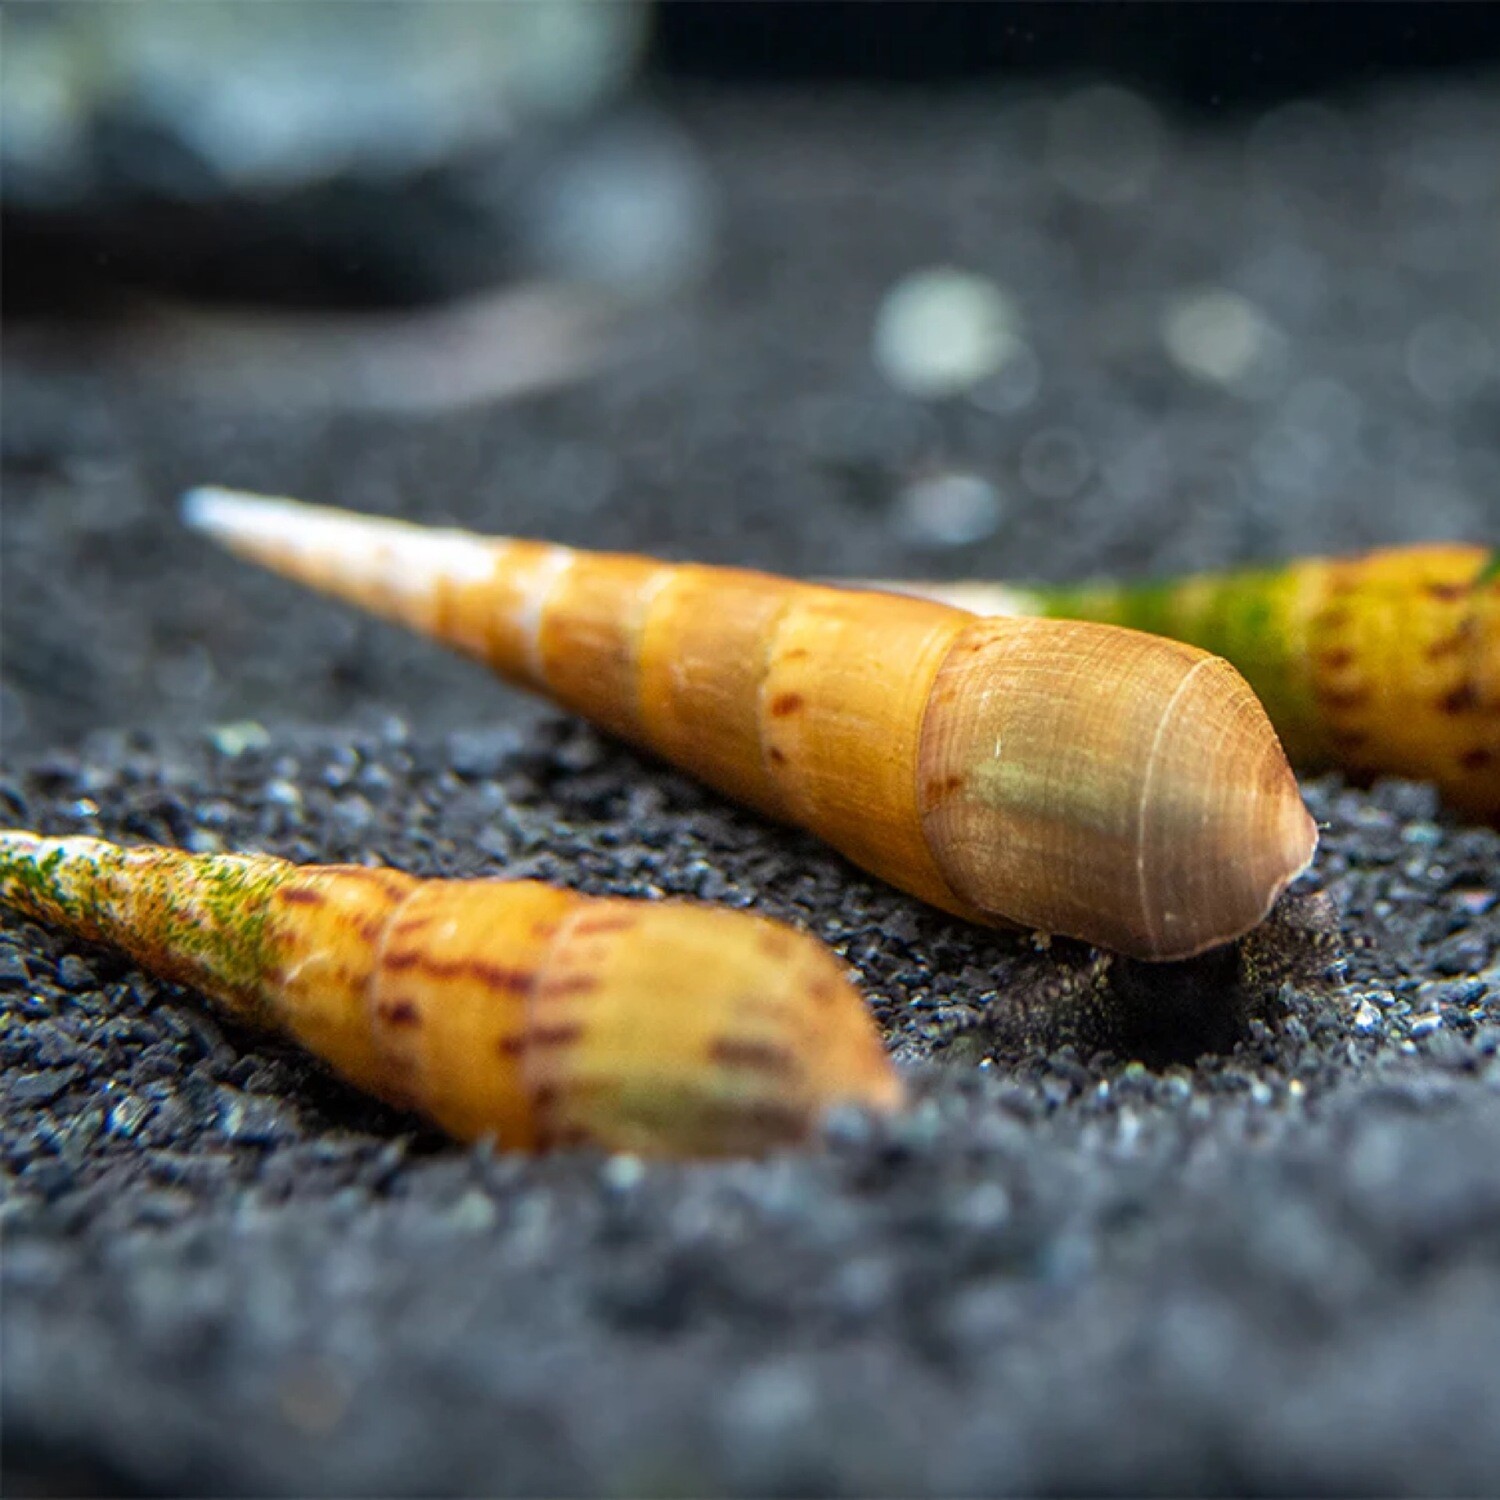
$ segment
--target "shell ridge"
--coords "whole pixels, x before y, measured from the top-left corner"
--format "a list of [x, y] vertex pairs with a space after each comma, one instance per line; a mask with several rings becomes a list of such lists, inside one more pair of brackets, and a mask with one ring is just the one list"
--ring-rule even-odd
[[360, 1000], [364, 1021], [370, 1036], [373, 1050], [383, 1066], [390, 1068], [393, 1060], [391, 1050], [387, 1043], [387, 1029], [379, 1024], [377, 1007], [385, 973], [386, 954], [398, 919], [423, 888], [420, 882], [414, 881], [389, 911], [372, 946], [372, 960]]
[[790, 588], [783, 588], [777, 611], [765, 627], [762, 648], [755, 676], [756, 713], [755, 718], [757, 748], [764, 777], [776, 800], [776, 816], [790, 823], [800, 816], [797, 799], [797, 788], [790, 778], [794, 767], [772, 755], [772, 739], [768, 731], [768, 716], [770, 712], [767, 695], [777, 657], [779, 639], [790, 619], [796, 600], [796, 593]]
[[1136, 853], [1137, 893], [1143, 925], [1148, 935], [1153, 951], [1160, 948], [1163, 935], [1156, 922], [1147, 891], [1145, 837], [1147, 816], [1166, 728], [1173, 717], [1179, 702], [1198, 672], [1217, 658], [1206, 655], [1192, 666], [1177, 685], [1158, 719], [1147, 756], [1136, 814]]
[[544, 552], [539, 560], [535, 573], [523, 589], [514, 622], [521, 639], [525, 668], [534, 681], [550, 686], [542, 649], [542, 638], [547, 618], [555, 596], [577, 564], [580, 554], [572, 548], [554, 546]]
[[560, 954], [564, 953], [579, 923], [588, 912], [586, 902], [578, 899], [570, 913], [564, 916], [541, 950], [521, 1000], [522, 1026], [522, 1045], [521, 1084], [525, 1092], [527, 1109], [539, 1134], [546, 1132], [538, 1095], [542, 1084], [536, 1075], [533, 1036], [537, 1020], [536, 1009], [537, 996], [553, 963]]

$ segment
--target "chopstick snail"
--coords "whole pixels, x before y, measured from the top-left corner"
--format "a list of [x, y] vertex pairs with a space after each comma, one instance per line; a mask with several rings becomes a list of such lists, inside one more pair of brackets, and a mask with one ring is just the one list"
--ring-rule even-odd
[[384, 867], [298, 866], [267, 855], [195, 855], [160, 847], [124, 848], [93, 838], [52, 839], [0, 830], [0, 899], [20, 912], [127, 953], [150, 972], [197, 989], [244, 1023], [286, 1034], [352, 1083], [398, 1106], [419, 1110], [456, 1138], [495, 1137], [503, 1148], [526, 1150], [591, 1144], [617, 1151], [691, 1156], [762, 1152], [806, 1139], [826, 1109], [845, 1103], [889, 1112], [904, 1093], [867, 1009], [833, 954], [808, 935], [764, 918], [705, 905], [589, 897], [528, 880], [421, 880]]
[[743, 570], [685, 565], [417, 526], [286, 501], [202, 488], [185, 499], [186, 521], [246, 558], [419, 630], [483, 661], [511, 683], [541, 693], [772, 817], [808, 827], [864, 869], [945, 910], [974, 921], [1074, 936], [1144, 959], [1181, 959], [1232, 939], [1254, 926], [1312, 856], [1317, 835], [1275, 734], [1254, 694], [1233, 667], [1199, 649], [1113, 626], [1034, 619], [983, 619], [931, 601], [820, 586]]

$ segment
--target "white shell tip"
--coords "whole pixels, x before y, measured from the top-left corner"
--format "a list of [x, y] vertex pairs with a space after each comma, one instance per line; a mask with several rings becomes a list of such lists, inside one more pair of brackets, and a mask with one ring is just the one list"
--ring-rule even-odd
[[259, 497], [217, 486], [207, 485], [192, 488], [183, 494], [180, 504], [180, 517], [189, 528], [213, 532], [225, 518], [243, 510], [246, 504], [255, 504]]
[[318, 508], [299, 502], [211, 485], [195, 487], [184, 494], [180, 503], [180, 516], [186, 526], [225, 543], [288, 535], [293, 523], [305, 525]]

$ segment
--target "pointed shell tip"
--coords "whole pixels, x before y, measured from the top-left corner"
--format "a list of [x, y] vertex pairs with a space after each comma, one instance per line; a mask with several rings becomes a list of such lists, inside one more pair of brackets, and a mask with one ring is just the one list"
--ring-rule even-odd
[[230, 493], [216, 486], [198, 486], [185, 491], [180, 500], [179, 513], [182, 522], [191, 529], [203, 531], [212, 530], [216, 513]]
[[207, 485], [192, 488], [184, 493], [180, 502], [180, 517], [187, 527], [229, 545], [259, 536], [284, 532], [291, 521], [314, 509], [301, 503], [221, 486]]

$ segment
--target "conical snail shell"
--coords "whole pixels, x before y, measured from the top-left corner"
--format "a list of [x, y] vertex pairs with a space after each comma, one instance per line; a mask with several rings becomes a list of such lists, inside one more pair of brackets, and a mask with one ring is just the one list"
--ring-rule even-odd
[[211, 489], [188, 497], [187, 519], [246, 557], [432, 635], [774, 817], [811, 829], [863, 868], [944, 909], [977, 922], [1033, 926], [1154, 959], [1181, 958], [1236, 937], [1254, 925], [1310, 858], [1317, 838], [1271, 726], [1238, 673], [1192, 649], [1114, 626], [987, 620], [926, 600], [811, 585], [758, 572], [685, 565], [423, 527]]
[[124, 848], [91, 838], [47, 839], [19, 830], [0, 830], [0, 903], [124, 952], [161, 977], [192, 985], [245, 1023], [286, 1034], [357, 1086], [405, 1108], [417, 1109], [461, 1140], [492, 1137], [509, 1150], [584, 1145], [651, 1154], [704, 1155], [760, 1153], [805, 1141], [832, 1106], [898, 1109], [904, 1096], [871, 1014], [834, 955], [807, 933], [747, 913], [700, 905], [587, 896], [528, 880], [420, 880], [393, 870], [355, 866], [296, 866], [266, 855], [196, 855], [161, 847]]

